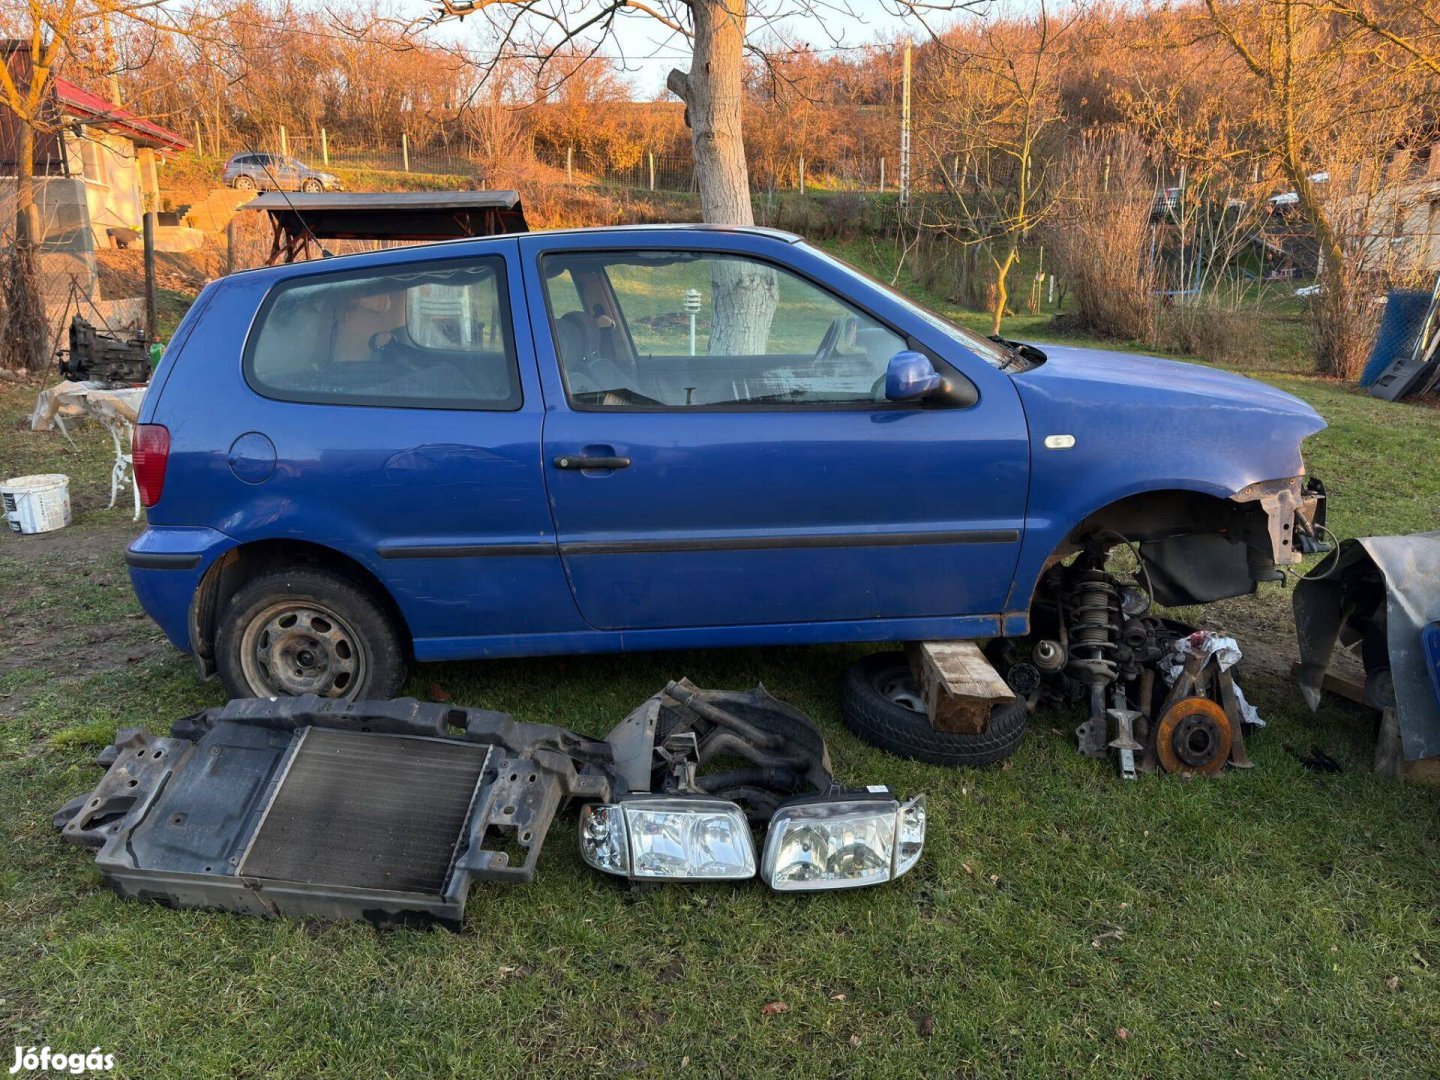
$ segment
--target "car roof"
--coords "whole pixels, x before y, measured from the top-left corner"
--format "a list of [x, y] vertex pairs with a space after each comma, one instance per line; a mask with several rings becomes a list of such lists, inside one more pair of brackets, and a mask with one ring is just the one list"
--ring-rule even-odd
[[285, 272], [320, 272], [322, 265], [336, 268], [387, 264], [395, 254], [428, 251], [442, 251], [455, 245], [470, 245], [481, 246], [513, 241], [525, 237], [551, 237], [612, 235], [623, 238], [638, 238], [648, 236], [675, 236], [690, 233], [723, 233], [756, 236], [792, 245], [802, 243], [804, 238], [796, 234], [770, 227], [701, 223], [676, 223], [672, 224], [636, 224], [535, 230], [523, 233], [506, 233], [483, 237], [466, 237], [371, 251], [353, 253], [237, 271], [236, 275], [269, 272], [285, 277]]

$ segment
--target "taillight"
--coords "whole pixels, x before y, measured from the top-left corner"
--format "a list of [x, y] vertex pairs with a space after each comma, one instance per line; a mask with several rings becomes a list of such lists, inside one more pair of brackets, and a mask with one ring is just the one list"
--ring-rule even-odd
[[142, 504], [148, 508], [154, 506], [160, 499], [163, 489], [170, 447], [170, 434], [165, 426], [153, 424], [140, 424], [135, 427], [132, 442], [132, 465]]

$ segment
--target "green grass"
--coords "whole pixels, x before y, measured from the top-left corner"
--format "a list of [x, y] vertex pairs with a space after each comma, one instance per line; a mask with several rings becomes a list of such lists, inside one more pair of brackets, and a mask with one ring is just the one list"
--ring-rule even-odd
[[[1244, 669], [1241, 683], [1272, 725], [1250, 743], [1258, 768], [1204, 783], [1153, 777], [1122, 786], [1108, 766], [1075, 755], [1072, 715], [1042, 714], [1006, 768], [952, 771], [899, 760], [864, 746], [838, 723], [838, 677], [860, 648], [771, 649], [445, 664], [419, 669], [406, 691], [425, 698], [436, 685], [456, 700], [598, 735], [674, 676], [721, 688], [763, 684], [822, 724], [839, 777], [929, 795], [931, 831], [922, 864], [904, 880], [879, 889], [806, 897], [777, 895], [757, 884], [632, 892], [580, 864], [570, 814], [557, 821], [534, 886], [477, 888], [461, 935], [243, 918], [120, 901], [105, 890], [88, 854], [62, 844], [48, 821], [52, 810], [99, 778], [89, 759], [123, 726], [165, 731], [173, 719], [221, 700], [142, 618], [125, 582], [121, 546], [137, 529], [122, 510], [105, 511], [109, 438], [79, 424], [74, 455], [57, 435], [31, 435], [22, 424], [35, 388], [0, 389], [0, 472], [67, 471], [79, 509], [75, 526], [53, 538], [0, 538], [0, 864], [0, 1025], [15, 1044], [115, 1053], [118, 1075], [134, 1077], [549, 1075], [705, 1075], [1415, 1076], [1434, 1073], [1440, 1024], [1440, 792], [1371, 775], [1372, 717], [1332, 699], [1310, 718], [1288, 678]], [[1342, 536], [1435, 528], [1440, 510], [1440, 410], [1379, 402], [1337, 383], [1291, 371], [1264, 377], [1313, 403], [1331, 423], [1306, 446], [1311, 468], [1333, 491], [1331, 523]], [[1288, 593], [1272, 587], [1255, 597], [1210, 606], [1203, 618], [1277, 650], [1289, 649]], [[1338, 776], [1307, 773], [1284, 748], [1322, 746], [1345, 766]]]

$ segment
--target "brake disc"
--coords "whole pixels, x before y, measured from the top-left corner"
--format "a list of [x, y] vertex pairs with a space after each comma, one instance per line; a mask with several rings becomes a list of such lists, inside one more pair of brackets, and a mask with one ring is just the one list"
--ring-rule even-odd
[[1222, 770], [1230, 754], [1232, 739], [1231, 725], [1223, 707], [1206, 697], [1190, 696], [1175, 702], [1162, 715], [1156, 731], [1156, 752], [1161, 766], [1166, 772], [1189, 771], [1211, 776], [1216, 775]]

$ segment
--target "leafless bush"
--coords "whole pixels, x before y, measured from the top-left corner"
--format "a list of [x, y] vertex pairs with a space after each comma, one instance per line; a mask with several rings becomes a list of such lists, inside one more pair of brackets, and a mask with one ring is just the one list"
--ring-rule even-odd
[[1143, 341], [1153, 340], [1157, 326], [1154, 302], [1155, 275], [1150, 256], [1150, 218], [1155, 196], [1143, 147], [1137, 140], [1122, 135], [1083, 140], [1067, 154], [1070, 194], [1046, 231], [1047, 245], [1055, 255], [1060, 275], [1067, 280], [1079, 327], [1106, 337]]
[[1172, 307], [1161, 312], [1157, 318], [1158, 344], [1169, 350], [1211, 361], [1241, 365], [1252, 365], [1263, 359], [1264, 346], [1257, 338], [1252, 317], [1237, 309], [1204, 300]]

